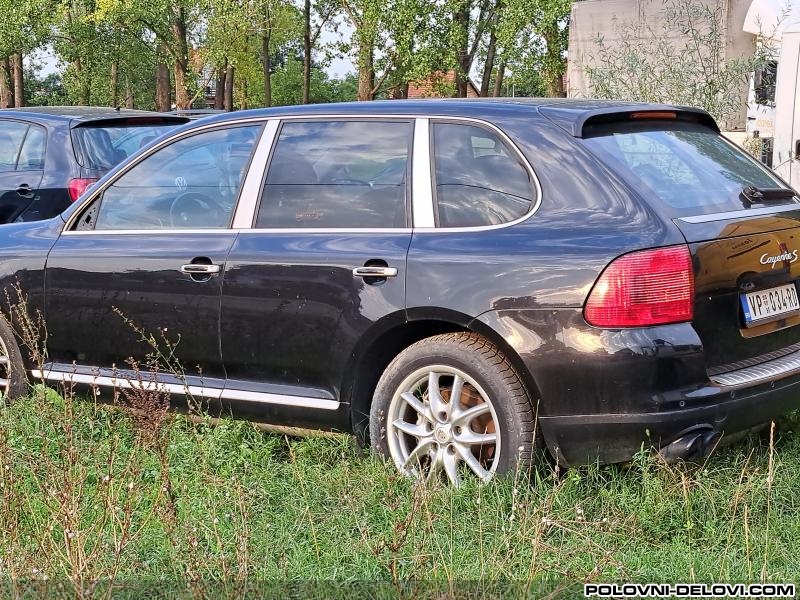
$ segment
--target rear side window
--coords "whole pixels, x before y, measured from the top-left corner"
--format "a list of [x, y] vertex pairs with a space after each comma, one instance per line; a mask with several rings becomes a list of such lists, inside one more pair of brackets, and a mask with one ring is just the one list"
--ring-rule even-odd
[[72, 133], [78, 162], [84, 167], [99, 170], [109, 170], [160, 136], [175, 128], [179, 123], [168, 122], [154, 124], [138, 123], [130, 123], [107, 125], [84, 125], [73, 128]]
[[751, 205], [741, 192], [748, 186], [765, 189], [784, 188], [783, 184], [758, 162], [710, 129], [694, 123], [666, 122], [608, 124], [597, 130], [595, 135], [584, 141], [593, 154], [624, 179], [645, 198], [657, 203], [672, 217], [699, 215], [742, 209]]
[[0, 172], [14, 171], [17, 167], [17, 163], [22, 145], [24, 141], [29, 128], [29, 124], [13, 121], [0, 121]]
[[17, 166], [17, 170], [42, 170], [44, 167], [45, 136], [45, 131], [42, 127], [31, 125], [24, 140], [18, 160]]
[[433, 123], [436, 203], [438, 212], [438, 226], [443, 227], [462, 227], [496, 225], [510, 222], [523, 216], [530, 211], [534, 200], [534, 189], [528, 171], [517, 154], [498, 135], [484, 128], [470, 125], [447, 123]]
[[411, 126], [410, 122], [387, 121], [345, 121], [286, 122], [282, 126], [269, 167], [256, 220], [256, 228], [401, 228], [407, 225], [406, 194]]

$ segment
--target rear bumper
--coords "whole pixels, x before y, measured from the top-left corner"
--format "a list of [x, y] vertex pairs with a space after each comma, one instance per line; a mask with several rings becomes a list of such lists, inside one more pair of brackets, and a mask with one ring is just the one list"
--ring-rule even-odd
[[776, 381], [766, 382], [746, 388], [727, 389], [723, 386], [706, 388], [707, 395], [703, 394], [702, 405], [661, 412], [556, 416], [541, 416], [541, 426], [550, 450], [560, 463], [566, 465], [584, 464], [596, 461], [611, 463], [626, 461], [643, 448], [660, 449], [691, 431], [710, 428], [724, 436], [747, 430], [800, 408], [800, 373]]

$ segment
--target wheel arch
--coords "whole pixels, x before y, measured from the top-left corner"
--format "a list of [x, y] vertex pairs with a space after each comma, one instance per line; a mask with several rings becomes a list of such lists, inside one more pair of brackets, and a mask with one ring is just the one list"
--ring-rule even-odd
[[343, 387], [343, 398], [349, 402], [351, 427], [360, 443], [366, 443], [368, 437], [370, 409], [375, 388], [382, 374], [391, 361], [406, 348], [423, 339], [444, 333], [469, 332], [480, 334], [496, 345], [506, 356], [524, 383], [530, 397], [534, 399], [539, 397], [538, 389], [530, 373], [517, 352], [506, 340], [500, 332], [491, 326], [491, 321], [483, 320], [453, 311], [439, 310], [412, 315], [402, 323], [392, 323], [375, 332], [353, 355], [348, 372], [354, 374]]

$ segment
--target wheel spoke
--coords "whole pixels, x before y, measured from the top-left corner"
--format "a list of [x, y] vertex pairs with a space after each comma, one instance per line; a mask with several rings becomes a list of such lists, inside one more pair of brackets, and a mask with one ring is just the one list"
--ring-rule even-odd
[[419, 443], [409, 454], [403, 464], [403, 469], [407, 469], [411, 466], [415, 466], [415, 462], [418, 466], [420, 460], [430, 448], [433, 441], [432, 439], [422, 439]]
[[438, 420], [440, 413], [444, 413], [449, 416], [449, 407], [443, 399], [439, 385], [439, 374], [431, 371], [428, 377], [428, 397], [434, 417]]
[[442, 458], [443, 466], [448, 478], [454, 487], [460, 487], [461, 483], [461, 479], [458, 472], [458, 454], [445, 451], [442, 451]]
[[430, 466], [426, 478], [426, 483], [431, 483], [437, 480], [442, 469], [443, 465], [442, 457], [445, 452], [443, 449], [438, 449], [431, 458]]
[[0, 365], [5, 365], [9, 363], [9, 357], [7, 356], [0, 356]]
[[412, 392], [406, 392], [401, 395], [402, 400], [407, 404], [420, 415], [427, 419], [429, 419], [428, 410], [424, 403], [417, 398]]
[[430, 435], [423, 424], [418, 424], [410, 423], [401, 419], [397, 419], [392, 424], [395, 428], [407, 434], [416, 438], [422, 438]]
[[9, 385], [9, 381], [8, 379], [0, 378], [0, 388], [4, 388]]
[[497, 439], [497, 434], [493, 432], [483, 433], [477, 433], [468, 429], [459, 434], [454, 437], [460, 443], [470, 445], [479, 445], [495, 443]]
[[484, 402], [464, 410], [459, 409], [457, 412], [454, 405], [454, 410], [450, 421], [454, 424], [460, 424], [467, 425], [475, 418], [490, 412], [490, 407], [488, 403]]
[[491, 473], [481, 465], [480, 461], [474, 456], [469, 448], [458, 444], [457, 448], [462, 459], [474, 474], [480, 478], [483, 482], [487, 482], [491, 477]]
[[460, 375], [455, 375], [453, 379], [450, 395], [450, 402], [453, 416], [459, 408], [464, 384], [464, 380]]

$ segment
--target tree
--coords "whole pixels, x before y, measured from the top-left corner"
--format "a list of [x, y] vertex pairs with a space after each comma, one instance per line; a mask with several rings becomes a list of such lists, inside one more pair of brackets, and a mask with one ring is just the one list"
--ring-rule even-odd
[[0, 63], [0, 91], [3, 95], [0, 100], [4, 105], [24, 106], [24, 55], [40, 46], [50, 32], [55, 10], [55, 0], [0, 0]]
[[310, 100], [311, 77], [312, 63], [313, 59], [312, 54], [317, 46], [319, 38], [326, 26], [335, 16], [339, 9], [339, 0], [304, 0], [303, 7], [303, 82], [302, 103], [307, 104]]
[[726, 59], [726, 41], [723, 20], [723, 6], [720, 1], [710, 7], [698, 0], [672, 0], [666, 5], [662, 27], [655, 30], [644, 22], [625, 22], [618, 26], [618, 39], [612, 44], [598, 36], [594, 57], [584, 65], [593, 97], [635, 101], [680, 104], [704, 108], [722, 123], [735, 120], [744, 105], [749, 75], [772, 56], [772, 47], [762, 39], [754, 43], [752, 56]]
[[447, 33], [441, 26], [441, 10], [433, 3], [426, 0], [342, 0], [345, 14], [354, 31], [351, 41], [340, 46], [343, 51], [355, 55], [359, 84], [357, 100], [374, 100], [387, 80], [400, 97], [404, 95], [401, 90], [407, 90], [408, 82], [418, 78], [426, 77], [446, 59], [438, 41]]

